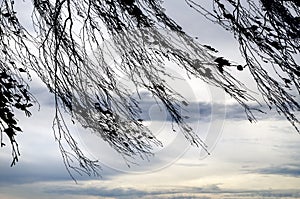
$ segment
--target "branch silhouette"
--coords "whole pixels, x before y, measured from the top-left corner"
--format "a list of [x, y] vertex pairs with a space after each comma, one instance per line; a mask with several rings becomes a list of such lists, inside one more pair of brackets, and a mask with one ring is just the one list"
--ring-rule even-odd
[[[225, 58], [213, 55], [217, 50], [210, 46], [199, 44], [191, 37], [171, 18], [167, 16], [160, 0], [105, 0], [101, 1], [87, 0], [78, 1], [62, 0], [33, 0], [32, 20], [35, 32], [30, 34], [19, 21], [14, 8], [15, 0], [3, 0], [1, 4], [0, 25], [0, 47], [2, 51], [0, 62], [1, 68], [1, 126], [1, 146], [5, 146], [2, 140], [2, 131], [9, 137], [13, 148], [13, 165], [19, 157], [17, 141], [15, 140], [16, 132], [20, 131], [13, 113], [17, 108], [30, 117], [29, 107], [37, 102], [29, 92], [29, 88], [21, 73], [27, 74], [30, 80], [29, 70], [34, 71], [47, 86], [54, 98], [56, 111], [53, 122], [53, 128], [64, 162], [69, 173], [73, 177], [73, 171], [98, 176], [101, 169], [96, 160], [89, 159], [82, 151], [70, 131], [63, 115], [65, 111], [77, 122], [101, 138], [122, 155], [129, 165], [134, 157], [145, 159], [152, 155], [153, 146], [161, 146], [161, 143], [141, 121], [138, 99], [133, 98], [131, 92], [125, 84], [118, 84], [117, 79], [124, 74], [138, 88], [146, 89], [158, 101], [162, 103], [187, 140], [193, 145], [207, 150], [207, 146], [188, 124], [180, 111], [186, 104], [184, 97], [164, 81], [164, 77], [173, 77], [164, 66], [166, 60], [172, 61], [185, 70], [189, 76], [199, 78], [211, 85], [221, 88], [241, 105], [250, 121], [255, 121], [254, 111], [263, 111], [251, 107], [252, 102], [260, 104], [248, 91], [247, 87], [230, 73], [229, 67], [236, 67], [236, 71], [249, 70], [270, 109], [275, 106], [278, 112], [284, 114], [296, 129], [299, 122], [293, 112], [300, 109], [299, 104], [292, 92], [296, 90], [299, 96], [299, 67], [294, 57], [299, 53], [299, 1], [262, 1], [258, 4], [251, 0], [246, 0], [243, 5], [240, 1], [226, 0], [213, 0], [213, 11], [208, 10], [192, 0], [185, 0], [187, 4], [208, 19], [219, 24], [227, 30], [233, 32], [240, 45], [240, 49], [247, 66], [235, 65]], [[274, 69], [278, 78], [271, 77], [268, 72], [269, 68]], [[268, 65], [262, 64], [261, 60], [268, 62]]]

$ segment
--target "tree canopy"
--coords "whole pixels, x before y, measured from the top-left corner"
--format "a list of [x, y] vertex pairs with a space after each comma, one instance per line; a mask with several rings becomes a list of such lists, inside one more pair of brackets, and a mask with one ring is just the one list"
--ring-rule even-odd
[[[32, 0], [33, 7], [32, 18], [34, 33], [27, 29], [21, 24], [13, 5], [20, 3], [12, 0], [2, 0], [0, 6], [0, 43], [1, 53], [0, 57], [1, 113], [0, 118], [1, 146], [5, 145], [2, 140], [3, 132], [10, 138], [13, 154], [13, 164], [18, 160], [19, 152], [15, 136], [21, 129], [18, 125], [14, 113], [17, 109], [30, 116], [28, 108], [38, 103], [30, 93], [26, 79], [30, 78], [29, 70], [35, 72], [53, 94], [56, 110], [53, 123], [53, 129], [65, 164], [69, 172], [74, 171], [98, 175], [99, 171], [97, 162], [86, 157], [69, 130], [62, 112], [67, 111], [74, 121], [89, 129], [107, 142], [128, 161], [130, 157], [137, 156], [143, 159], [152, 155], [151, 147], [162, 144], [145, 125], [141, 124], [139, 102], [132, 95], [126, 84], [118, 85], [116, 80], [121, 75], [126, 75], [137, 89], [141, 88], [150, 92], [153, 98], [164, 105], [173, 121], [191, 144], [206, 149], [206, 145], [188, 124], [179, 110], [187, 104], [183, 96], [165, 82], [164, 78], [172, 76], [165, 68], [165, 60], [172, 61], [185, 70], [189, 76], [198, 78], [211, 85], [221, 88], [241, 105], [250, 121], [256, 120], [253, 111], [264, 111], [251, 104], [255, 103], [260, 104], [249, 92], [246, 86], [227, 69], [234, 67], [236, 71], [249, 70], [269, 109], [275, 108], [279, 114], [283, 114], [299, 132], [299, 121], [294, 112], [300, 110], [299, 99], [300, 69], [296, 59], [299, 52], [300, 13], [298, 0], [276, 0], [271, 2], [263, 0], [211, 0], [212, 5], [211, 10], [192, 0], [184, 0], [190, 7], [213, 22], [232, 32], [239, 43], [241, 53], [247, 65], [233, 63], [224, 57], [219, 57], [214, 54], [216, 50], [211, 46], [199, 44], [195, 39], [187, 34], [183, 28], [167, 15], [160, 0], [83, 0], [79, 1], [61, 0]], [[270, 75], [268, 70], [275, 70], [276, 78]]]

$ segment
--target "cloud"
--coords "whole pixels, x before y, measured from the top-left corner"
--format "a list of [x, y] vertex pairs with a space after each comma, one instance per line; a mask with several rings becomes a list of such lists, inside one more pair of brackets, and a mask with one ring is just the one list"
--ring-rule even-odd
[[232, 189], [221, 189], [217, 184], [212, 184], [202, 187], [190, 187], [180, 186], [169, 187], [167, 186], [163, 187], [149, 188], [148, 190], [139, 188], [123, 188], [95, 187], [79, 188], [81, 187], [61, 187], [58, 189], [49, 187], [45, 191], [45, 193], [56, 195], [63, 195], [90, 196], [106, 197], [115, 198], [174, 198], [178, 199], [185, 198], [196, 198], [203, 199], [224, 198], [222, 197], [231, 198], [266, 198], [264, 197], [273, 198], [284, 198], [282, 197], [296, 198], [300, 197], [300, 190], [254, 190]]
[[[247, 116], [244, 108], [238, 103], [230, 104], [215, 102], [210, 103], [206, 102], [199, 101], [199, 102], [192, 101], [187, 103], [189, 104], [180, 103], [176, 106], [175, 106], [178, 110], [183, 116], [187, 116], [186, 121], [190, 123], [192, 122], [199, 121], [208, 122], [214, 120], [233, 120], [238, 121], [243, 120], [247, 120]], [[141, 118], [146, 121], [173, 121], [163, 104], [159, 101], [155, 101], [149, 94], [145, 93], [141, 93], [142, 98], [137, 100], [139, 101], [139, 105], [142, 111]], [[258, 105], [252, 104], [254, 105], [249, 105], [252, 110], [254, 115], [259, 119], [286, 119], [282, 117], [278, 117], [276, 113], [275, 115], [275, 110], [271, 111], [268, 111], [268, 115], [256, 110], [265, 110], [265, 107], [261, 107]]]
[[299, 164], [286, 164], [288, 165], [277, 166], [267, 167], [265, 168], [257, 169], [256, 172], [262, 174], [270, 174], [279, 175], [295, 177], [300, 177], [300, 168]]
[[[74, 188], [76, 187], [62, 188], [57, 189], [49, 189], [45, 192], [49, 194], [61, 195], [65, 194], [72, 195], [86, 195], [91, 196], [110, 197], [118, 197], [116, 198], [123, 197], [130, 197], [128, 196], [135, 197], [139, 197], [144, 196], [148, 194], [148, 192], [139, 190], [138, 189], [128, 188], [114, 188], [112, 189], [104, 187], [100, 188], [90, 187], [92, 188]], [[157, 192], [153, 192], [154, 195]]]
[[119, 187], [120, 188], [98, 187], [81, 187], [72, 186], [66, 187], [62, 186], [58, 189], [54, 187], [46, 189], [46, 193], [49, 193], [57, 195], [65, 194], [72, 195], [81, 195], [96, 196], [105, 197], [128, 198], [145, 198], [143, 197], [157, 198], [169, 196], [177, 196], [177, 198], [182, 198], [178, 195], [185, 195], [185, 197], [191, 196], [198, 193], [222, 193], [222, 191], [217, 185], [213, 184], [201, 188], [195, 187], [157, 187], [155, 188], [151, 187], [147, 190], [148, 189], [135, 188], [127, 187], [123, 188]]
[[64, 167], [58, 163], [58, 164], [53, 163], [49, 158], [50, 161], [45, 164], [37, 164], [20, 162], [15, 165], [14, 167], [10, 167], [4, 164], [1, 164], [0, 167], [1, 174], [0, 183], [1, 185], [18, 184], [23, 184], [36, 182], [43, 181], [51, 181], [70, 180], [70, 175], [69, 177]]
[[[21, 143], [21, 161], [13, 168], [8, 167], [11, 159], [5, 159], [0, 156], [0, 198], [10, 198], [6, 196], [17, 194], [17, 192], [26, 193], [36, 197], [28, 196], [28, 198], [89, 198], [93, 196], [98, 198], [102, 197], [121, 198], [195, 198], [207, 199], [224, 198], [280, 198], [285, 197], [300, 198], [300, 192], [296, 190], [258, 190], [224, 189], [220, 186], [213, 184], [202, 187], [161, 187], [149, 190], [139, 187], [121, 188], [134, 181], [126, 181], [116, 182], [113, 178], [122, 174], [102, 165], [103, 169], [102, 173], [103, 179], [98, 184], [105, 183], [107, 179], [116, 187], [87, 185], [83, 186], [77, 185], [67, 187], [65, 181], [71, 180], [63, 165], [57, 145], [54, 141], [51, 126], [53, 115], [49, 110], [53, 105], [53, 98], [45, 87], [40, 87], [36, 84], [31, 84], [31, 90], [41, 103], [41, 113], [26, 120], [24, 126], [28, 126], [27, 131], [23, 133], [26, 138]], [[272, 162], [275, 158], [281, 162], [286, 161], [276, 157], [276, 152], [265, 149], [272, 143], [282, 144], [282, 137], [277, 132], [282, 130], [282, 125], [274, 122], [274, 132], [266, 133], [262, 126], [252, 129], [243, 123], [238, 126], [234, 121], [242, 121], [246, 120], [245, 112], [239, 104], [226, 104], [226, 115], [224, 111], [224, 104], [220, 103], [195, 102], [191, 101], [187, 107], [181, 104], [186, 111], [182, 110], [185, 115], [190, 116], [187, 122], [193, 123], [197, 120], [207, 124], [212, 117], [216, 120], [227, 120], [231, 125], [225, 134], [227, 141], [218, 144], [220, 153], [210, 157], [214, 162], [200, 166], [193, 164], [198, 154], [189, 157], [191, 164], [187, 163], [177, 164], [185, 171], [179, 170], [164, 171], [170, 175], [176, 174], [173, 180], [183, 184], [182, 173], [191, 173], [195, 179], [202, 175], [207, 179], [216, 175], [222, 183], [231, 183], [221, 179], [224, 175], [231, 175], [234, 180], [238, 178], [235, 173], [229, 173], [234, 169], [238, 170], [239, 166], [245, 162], [253, 166], [265, 166], [266, 162]], [[238, 48], [234, 51], [235, 40], [228, 39], [228, 33], [217, 31], [217, 27], [207, 23], [203, 26], [202, 22], [195, 26], [195, 22], [199, 22], [199, 16], [190, 14], [191, 9], [182, 9], [181, 2], [186, 6], [185, 1], [169, 1], [168, 13], [177, 15], [177, 19], [190, 31], [192, 35], [197, 35], [204, 42], [223, 52], [225, 57], [237, 59]], [[170, 117], [161, 106], [156, 105], [155, 101], [149, 96], [145, 96], [142, 100], [140, 105], [143, 110], [142, 118], [147, 121], [171, 121]], [[138, 171], [159, 167], [163, 162], [169, 162], [171, 156], [182, 150], [183, 143], [174, 141], [154, 159], [150, 162], [148, 167], [142, 164]], [[285, 166], [265, 167], [261, 169], [252, 170], [251, 173], [266, 174], [274, 174], [299, 178], [299, 166], [290, 164]], [[299, 154], [299, 146], [296, 141], [292, 148], [284, 145], [287, 153]], [[165, 182], [164, 176], [159, 173], [150, 179], [153, 185], [157, 181]], [[267, 119], [280, 119], [274, 111], [263, 117]], [[100, 161], [103, 156], [112, 156], [104, 149], [100, 154]], [[22, 15], [28, 15], [28, 6], [23, 9]], [[53, 184], [42, 187], [38, 185], [45, 182]], [[14, 187], [9, 192], [5, 192], [5, 187]], [[231, 165], [229, 170], [224, 169], [229, 161]], [[79, 180], [85, 180], [89, 178], [85, 176], [81, 178], [78, 175]], [[21, 23], [30, 25], [30, 19]], [[111, 159], [117, 164], [120, 162], [115, 159]], [[23, 195], [15, 198], [24, 198]], [[140, 175], [141, 181], [145, 179]], [[284, 141], [291, 143], [289, 139]], [[274, 155], [274, 159], [269, 158]], [[238, 186], [248, 186], [244, 184]], [[210, 172], [214, 174], [209, 176]]]
[[[271, 198], [300, 198], [300, 190], [281, 190], [277, 189], [259, 190], [229, 189], [225, 189], [215, 184], [210, 184], [201, 187], [191, 186], [178, 186], [136, 187], [126, 187], [126, 185], [118, 185], [110, 186], [104, 182], [84, 181], [77, 185], [71, 182], [63, 181], [59, 181], [57, 182], [46, 182], [9, 186], [1, 186], [0, 189], [1, 192], [0, 196], [4, 198], [41, 198], [45, 199], [56, 198], [58, 199], [63, 198], [115, 198], [126, 199], [139, 198], [143, 199], [150, 198], [157, 199], [155, 198], [165, 199], [169, 198], [176, 199], [187, 199], [191, 198], [204, 199], [210, 199], [233, 198], [240, 199]], [[19, 190], [16, 192], [13, 190]]]

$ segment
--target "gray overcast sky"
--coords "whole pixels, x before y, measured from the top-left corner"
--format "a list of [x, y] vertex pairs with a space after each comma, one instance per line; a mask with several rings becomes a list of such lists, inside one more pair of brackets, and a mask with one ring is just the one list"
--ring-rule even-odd
[[[300, 182], [300, 137], [285, 119], [272, 115], [262, 116], [258, 123], [251, 124], [245, 118], [244, 112], [227, 97], [223, 100], [218, 99], [223, 94], [198, 81], [193, 80], [187, 83], [188, 92], [192, 93], [191, 98], [198, 99], [190, 105], [191, 125], [202, 135], [215, 140], [209, 140], [212, 155], [206, 156], [197, 149], [188, 146], [182, 137], [176, 134], [171, 135], [167, 130], [170, 126], [170, 122], [163, 112], [149, 100], [145, 100], [142, 105], [148, 112], [148, 122], [152, 129], [158, 132], [157, 136], [163, 140], [165, 147], [161, 149], [156, 149], [156, 155], [149, 161], [140, 162], [139, 166], [127, 167], [119, 155], [103, 142], [92, 135], [85, 132], [79, 126], [74, 126], [73, 130], [79, 142], [87, 153], [93, 157], [99, 158], [103, 170], [101, 179], [79, 177], [78, 185], [72, 181], [64, 168], [57, 144], [54, 139], [51, 127], [54, 112], [51, 99], [47, 90], [38, 80], [34, 80], [31, 88], [41, 105], [41, 111], [34, 110], [31, 118], [20, 117], [20, 124], [24, 132], [17, 137], [20, 144], [21, 154], [20, 160], [15, 167], [9, 168], [11, 159], [9, 146], [0, 149], [0, 198], [15, 199], [85, 198], [89, 199], [104, 198], [225, 198], [300, 198], [299, 186]], [[193, 36], [197, 36], [200, 43], [212, 45], [220, 51], [219, 55], [228, 57], [234, 61], [243, 61], [239, 55], [237, 44], [230, 33], [225, 32], [218, 26], [205, 21], [203, 17], [195, 13], [181, 0], [167, 0], [164, 4], [169, 14]], [[30, 23], [30, 1], [15, 1], [25, 23]], [[226, 116], [221, 112], [226, 105]], [[242, 78], [248, 77], [246, 72], [241, 74]]]

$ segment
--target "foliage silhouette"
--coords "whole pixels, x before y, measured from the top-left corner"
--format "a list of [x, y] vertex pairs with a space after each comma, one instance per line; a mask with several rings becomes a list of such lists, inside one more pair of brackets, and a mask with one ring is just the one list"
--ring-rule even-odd
[[[191, 0], [185, 0], [188, 5], [212, 21], [233, 32], [240, 44], [240, 49], [247, 64], [243, 66], [234, 64], [224, 58], [213, 55], [217, 50], [210, 46], [198, 44], [193, 38], [186, 34], [180, 26], [166, 14], [159, 0], [105, 0], [101, 1], [89, 0], [76, 1], [64, 0], [32, 0], [34, 9], [32, 15], [35, 33], [29, 33], [20, 23], [14, 8], [15, 0], [3, 0], [1, 4], [0, 25], [1, 71], [1, 146], [5, 146], [2, 140], [3, 131], [9, 137], [13, 150], [13, 163], [17, 162], [19, 154], [15, 136], [17, 131], [21, 131], [14, 116], [13, 112], [18, 109], [30, 117], [29, 107], [37, 101], [28, 92], [28, 86], [21, 73], [27, 74], [30, 80], [29, 70], [34, 71], [47, 86], [54, 98], [56, 111], [53, 123], [53, 129], [66, 167], [71, 176], [73, 171], [90, 175], [99, 175], [100, 167], [97, 162], [85, 156], [70, 132], [63, 116], [63, 111], [69, 113], [73, 119], [99, 136], [124, 157], [125, 161], [129, 164], [135, 156], [145, 159], [152, 155], [152, 146], [162, 144], [141, 122], [138, 100], [132, 97], [126, 85], [117, 84], [116, 80], [122, 75], [129, 77], [136, 87], [148, 90], [156, 100], [162, 103], [187, 140], [193, 145], [206, 149], [206, 145], [186, 122], [179, 110], [188, 104], [181, 95], [163, 80], [171, 75], [164, 68], [165, 59], [171, 61], [185, 69], [188, 75], [199, 78], [211, 85], [220, 87], [241, 105], [250, 121], [255, 120], [253, 110], [262, 111], [251, 106], [252, 102], [259, 103], [248, 91], [244, 85], [230, 73], [229, 67], [235, 67], [237, 71], [249, 69], [265, 101], [270, 108], [275, 106], [279, 113], [283, 113], [296, 129], [299, 122], [293, 112], [300, 109], [299, 104], [291, 92], [296, 90], [299, 96], [299, 68], [294, 57], [299, 53], [299, 1], [283, 1], [277, 0], [272, 3], [262, 0], [259, 5], [251, 0], [246, 0], [242, 3], [238, 0], [212, 0], [214, 6], [212, 12]], [[272, 78], [264, 67], [271, 67], [276, 71], [279, 79]], [[271, 65], [263, 65], [259, 59], [266, 61]], [[108, 34], [110, 41], [106, 40]]]
[[[278, 0], [272, 1], [262, 0], [258, 1], [248, 0], [241, 1], [225, 0], [213, 0], [213, 6], [211, 11], [192, 0], [186, 0], [187, 4], [208, 19], [220, 25], [227, 30], [232, 32], [240, 45], [240, 50], [247, 63], [247, 67], [255, 80], [258, 88], [269, 108], [275, 107], [279, 114], [283, 114], [299, 132], [299, 121], [293, 112], [300, 109], [299, 102], [294, 96], [300, 94], [300, 68], [295, 56], [299, 55], [300, 45], [300, 3], [296, 0]], [[277, 76], [273, 78], [270, 74], [270, 70], [274, 70]], [[238, 70], [242, 70], [242, 66], [238, 66]]]

